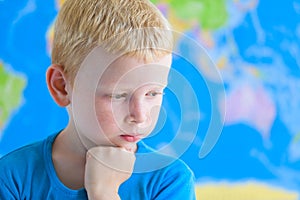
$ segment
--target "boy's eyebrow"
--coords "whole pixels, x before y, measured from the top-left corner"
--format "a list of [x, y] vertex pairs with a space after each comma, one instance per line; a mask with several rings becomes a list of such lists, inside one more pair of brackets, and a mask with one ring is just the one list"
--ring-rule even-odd
[[162, 84], [154, 86], [159, 89], [163, 89], [167, 87], [167, 84]]
[[[113, 86], [113, 84], [111, 85], [104, 85], [100, 86], [100, 85], [96, 88], [99, 89], [106, 91], [122, 91], [126, 92], [127, 91], [129, 92], [131, 89], [127, 87], [122, 87], [122, 85], [121, 85], [117, 87]], [[151, 88], [150, 87], [154, 89], [163, 89], [167, 87], [167, 84], [155, 83], [151, 83], [142, 85], [141, 86], [136, 88], [137, 89], [143, 87], [147, 87]]]

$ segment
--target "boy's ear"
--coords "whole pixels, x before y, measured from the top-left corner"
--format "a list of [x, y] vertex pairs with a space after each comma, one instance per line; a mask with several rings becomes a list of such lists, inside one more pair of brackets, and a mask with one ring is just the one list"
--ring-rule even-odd
[[61, 65], [56, 64], [52, 64], [48, 69], [46, 73], [46, 80], [49, 92], [56, 103], [60, 106], [64, 107], [69, 105], [70, 103], [70, 99], [69, 92], [67, 86], [67, 81], [65, 76]]

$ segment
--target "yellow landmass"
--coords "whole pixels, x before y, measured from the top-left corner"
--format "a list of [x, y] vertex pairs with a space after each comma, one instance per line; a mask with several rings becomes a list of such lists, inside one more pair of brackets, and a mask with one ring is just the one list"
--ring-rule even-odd
[[[47, 32], [46, 34], [47, 42], [47, 51], [49, 55], [51, 54], [52, 44], [54, 36], [54, 21], [50, 26], [50, 27]], [[66, 0], [56, 0], [56, 4], [57, 10], [59, 10], [65, 1]]]
[[299, 200], [299, 193], [291, 191], [287, 191], [283, 189], [269, 186], [259, 183], [252, 183], [236, 184], [220, 183], [215, 184], [209, 184], [199, 185], [196, 187], [196, 191], [197, 199], [214, 200]]
[[213, 37], [213, 33], [210, 31], [206, 30], [202, 30], [200, 35], [201, 39], [202, 42], [205, 47], [211, 49], [215, 47], [215, 42]]
[[193, 25], [193, 23], [187, 20], [184, 20], [176, 17], [175, 12], [176, 11], [171, 10], [169, 11], [168, 20], [169, 22], [176, 31], [183, 32], [190, 29]]
[[248, 66], [248, 69], [247, 70], [249, 73], [250, 74], [257, 78], [259, 78], [263, 75], [262, 74], [255, 66]]
[[226, 68], [228, 64], [228, 60], [227, 57], [224, 56], [222, 57], [218, 60], [217, 59], [216, 66], [220, 69], [225, 69]]
[[56, 3], [57, 1], [58, 8], [62, 8], [61, 7], [65, 0], [57, 0]]
[[48, 30], [46, 34], [47, 42], [47, 51], [50, 56], [51, 54], [52, 44], [54, 36], [54, 24], [52, 24]]

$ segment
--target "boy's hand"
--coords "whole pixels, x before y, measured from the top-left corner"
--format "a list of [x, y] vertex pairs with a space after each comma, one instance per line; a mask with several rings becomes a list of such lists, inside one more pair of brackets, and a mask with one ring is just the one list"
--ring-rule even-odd
[[99, 147], [94, 147], [88, 150], [86, 159], [85, 174], [85, 187], [87, 191], [90, 200], [111, 200], [120, 199], [118, 192], [119, 186], [128, 179], [131, 175], [133, 171], [135, 159], [135, 154], [124, 149], [116, 147], [109, 147], [97, 146]]

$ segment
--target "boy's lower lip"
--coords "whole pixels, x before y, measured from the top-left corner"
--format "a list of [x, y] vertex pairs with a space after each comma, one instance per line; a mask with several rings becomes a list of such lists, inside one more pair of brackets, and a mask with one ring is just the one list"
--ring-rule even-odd
[[121, 139], [122, 138], [128, 142], [136, 142], [141, 139], [141, 136], [139, 135], [134, 136], [130, 135], [121, 135]]

